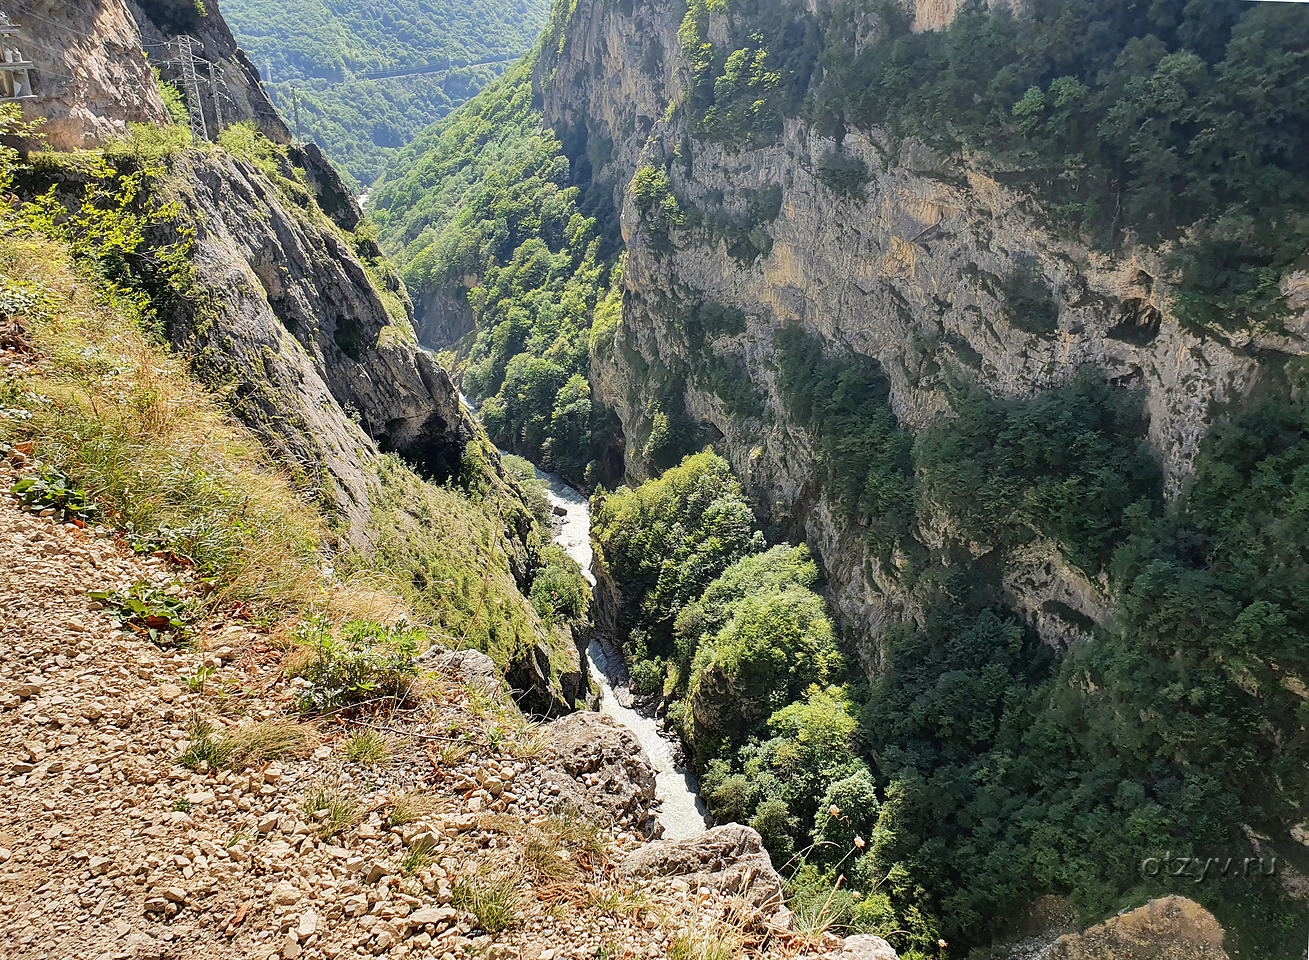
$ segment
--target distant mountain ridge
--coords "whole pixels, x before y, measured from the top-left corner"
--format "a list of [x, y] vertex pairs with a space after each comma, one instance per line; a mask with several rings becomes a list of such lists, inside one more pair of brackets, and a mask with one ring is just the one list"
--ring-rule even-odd
[[265, 78], [265, 86], [290, 123], [294, 125], [298, 102], [302, 137], [316, 141], [358, 186], [367, 187], [381, 174], [393, 153], [411, 141], [423, 128], [462, 104], [529, 49], [546, 21], [547, 0], [512, 0], [503, 4], [482, 0], [392, 0], [380, 5], [351, 4], [340, 0], [235, 0], [228, 5], [228, 18], [239, 41]]

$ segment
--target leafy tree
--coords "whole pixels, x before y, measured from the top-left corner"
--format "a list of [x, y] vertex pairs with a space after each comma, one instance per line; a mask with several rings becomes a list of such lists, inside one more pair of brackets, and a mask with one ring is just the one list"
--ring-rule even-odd
[[692, 456], [659, 477], [634, 489], [622, 488], [594, 502], [591, 528], [610, 570], [633, 601], [625, 612], [629, 626], [637, 622], [652, 635], [655, 651], [670, 649], [673, 623], [683, 607], [700, 596], [708, 585], [738, 558], [762, 547], [762, 536], [754, 532], [754, 517], [728, 464], [710, 451]]

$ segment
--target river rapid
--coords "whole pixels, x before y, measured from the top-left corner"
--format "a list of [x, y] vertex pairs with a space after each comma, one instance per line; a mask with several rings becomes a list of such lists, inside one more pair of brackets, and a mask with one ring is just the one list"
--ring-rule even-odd
[[[627, 672], [620, 656], [593, 638], [587, 651], [591, 672], [601, 690], [601, 710], [632, 732], [648, 755], [656, 773], [656, 796], [661, 804], [657, 815], [666, 839], [685, 839], [702, 833], [706, 827], [704, 806], [698, 795], [698, 785], [692, 772], [678, 762], [679, 748], [662, 730], [657, 720], [634, 709], [627, 687]], [[595, 584], [590, 571], [592, 558], [589, 502], [585, 495], [569, 486], [559, 476], [537, 470], [537, 477], [543, 484], [555, 516], [552, 528], [553, 538], [581, 568], [588, 581]]]
[[[632, 707], [626, 668], [619, 653], [605, 648], [599, 640], [593, 639], [587, 649], [590, 671], [601, 692], [600, 710], [631, 731], [647, 754], [656, 773], [656, 798], [660, 803], [657, 815], [665, 839], [686, 839], [702, 833], [706, 828], [705, 807], [698, 794], [698, 784], [693, 773], [679, 762], [680, 749], [674, 740], [663, 732], [657, 720]], [[536, 475], [543, 485], [553, 512], [552, 539], [580, 566], [584, 576], [593, 585], [589, 502], [586, 496], [570, 486], [560, 477], [534, 467]], [[476, 408], [461, 394], [465, 406], [476, 416]]]

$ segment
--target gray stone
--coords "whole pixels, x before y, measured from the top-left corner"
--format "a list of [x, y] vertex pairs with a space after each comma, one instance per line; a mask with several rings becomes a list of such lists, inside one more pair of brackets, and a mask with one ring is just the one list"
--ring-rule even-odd
[[861, 934], [845, 938], [841, 954], [842, 960], [900, 960], [897, 953], [883, 938], [869, 934]]
[[619, 862], [620, 875], [635, 878], [682, 878], [692, 890], [702, 886], [742, 896], [755, 907], [769, 913], [785, 910], [782, 880], [776, 871], [758, 833], [752, 828], [734, 823], [713, 828], [697, 837], [686, 840], [658, 840], [637, 848]]
[[547, 789], [558, 796], [557, 804], [571, 806], [589, 818], [635, 826], [646, 830], [648, 835], [658, 827], [651, 809], [655, 798], [655, 773], [648, 757], [634, 735], [607, 715], [583, 711], [541, 726], [540, 731], [547, 744], [540, 759], [540, 775]]

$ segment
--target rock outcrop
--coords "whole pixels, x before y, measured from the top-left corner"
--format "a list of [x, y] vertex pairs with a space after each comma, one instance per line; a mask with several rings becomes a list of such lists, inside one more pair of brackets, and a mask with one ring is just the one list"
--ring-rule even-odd
[[871, 934], [861, 934], [845, 938], [841, 955], [842, 960], [899, 960], [899, 954], [882, 938]]
[[25, 58], [36, 64], [32, 72], [35, 99], [22, 102], [26, 119], [44, 118], [43, 135], [55, 149], [89, 148], [127, 133], [129, 123], [163, 123], [169, 118], [143, 50], [136, 23], [124, 0], [33, 0], [9, 11], [18, 30], [16, 45]]
[[504, 701], [504, 684], [494, 662], [488, 655], [476, 650], [464, 650], [448, 651], [435, 646], [416, 661], [444, 673], [452, 674], [462, 680], [466, 687], [496, 701]]
[[655, 773], [647, 755], [633, 734], [609, 716], [591, 712], [579, 712], [544, 725], [546, 779], [556, 791], [561, 806], [568, 807], [588, 819], [634, 827], [649, 836], [656, 835], [660, 829], [652, 811], [655, 795]]
[[680, 878], [693, 890], [703, 887], [740, 896], [754, 908], [766, 914], [785, 913], [783, 886], [758, 833], [752, 828], [733, 823], [713, 828], [699, 836], [688, 840], [659, 840], [637, 848], [618, 865], [622, 875], [638, 878]]
[[1223, 949], [1224, 931], [1212, 914], [1192, 900], [1173, 895], [1151, 901], [1143, 906], [1099, 924], [1080, 934], [1060, 937], [1049, 954], [1050, 960], [1227, 960], [1228, 955]]
[[198, 374], [213, 386], [231, 386], [233, 408], [285, 459], [325, 483], [358, 540], [370, 514], [369, 474], [358, 453], [362, 445], [397, 452], [440, 481], [456, 473], [464, 446], [478, 432], [444, 369], [416, 346], [406, 300], [397, 280], [390, 292], [374, 281], [347, 237], [324, 216], [307, 212], [249, 162], [231, 156], [184, 153], [175, 161], [170, 184], [195, 232], [198, 294], [177, 305], [167, 324], [170, 338], [191, 357]]

